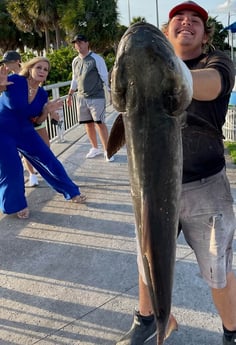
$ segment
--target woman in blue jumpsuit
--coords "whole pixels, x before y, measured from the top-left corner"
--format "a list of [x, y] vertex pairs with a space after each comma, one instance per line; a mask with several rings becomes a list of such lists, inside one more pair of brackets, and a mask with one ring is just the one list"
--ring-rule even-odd
[[62, 101], [48, 101], [48, 97], [46, 92], [40, 85], [45, 81], [49, 71], [50, 65], [48, 60], [43, 57], [38, 57], [27, 62], [24, 70], [23, 75], [14, 75], [7, 76], [7, 71], [5, 67], [0, 67], [0, 91], [3, 90], [0, 99], [0, 208], [2, 212], [8, 214], [17, 213], [19, 218], [28, 218], [29, 212], [25, 195], [24, 178], [24, 172], [19, 152], [23, 154], [31, 163], [44, 179], [58, 192], [64, 195], [65, 199], [79, 203], [83, 203], [86, 197], [80, 193], [79, 187], [69, 178], [63, 166], [44, 142], [35, 130], [33, 124], [32, 119], [39, 124], [45, 120], [49, 113], [52, 113], [62, 106]]

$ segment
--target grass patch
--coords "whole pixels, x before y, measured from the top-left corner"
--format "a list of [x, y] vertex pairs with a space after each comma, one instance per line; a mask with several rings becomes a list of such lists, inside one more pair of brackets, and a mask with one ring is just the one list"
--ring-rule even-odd
[[233, 163], [236, 164], [236, 142], [226, 142], [228, 141], [224, 142], [224, 145], [225, 147], [228, 151]]

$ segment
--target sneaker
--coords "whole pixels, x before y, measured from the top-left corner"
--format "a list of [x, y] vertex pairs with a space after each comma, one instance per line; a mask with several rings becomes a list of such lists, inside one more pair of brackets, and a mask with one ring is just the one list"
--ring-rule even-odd
[[223, 338], [223, 345], [231, 345], [236, 344], [236, 334], [233, 335], [230, 341], [229, 339], [224, 333]]
[[156, 335], [157, 331], [155, 319], [153, 317], [153, 321], [152, 321], [147, 325], [144, 324], [142, 318], [139, 313], [139, 312], [135, 310], [133, 323], [130, 329], [116, 344], [117, 345], [141, 345], [145, 344]]
[[29, 181], [28, 186], [30, 187], [34, 187], [39, 185], [39, 183], [36, 175], [34, 174], [30, 174], [29, 177]]
[[91, 148], [87, 155], [86, 154], [86, 158], [93, 158], [97, 156], [102, 154], [101, 150], [100, 150], [97, 148], [93, 148], [95, 147]]
[[114, 156], [111, 156], [109, 159], [107, 156], [107, 151], [105, 151], [104, 154], [104, 159], [108, 162], [113, 162], [114, 160]]

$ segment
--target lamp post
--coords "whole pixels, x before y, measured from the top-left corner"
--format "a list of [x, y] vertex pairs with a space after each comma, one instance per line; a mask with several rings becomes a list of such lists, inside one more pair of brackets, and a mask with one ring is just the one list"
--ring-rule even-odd
[[130, 6], [130, 0], [128, 0], [128, 12], [129, 26], [131, 23], [131, 19]]
[[159, 19], [158, 6], [158, 0], [156, 0], [156, 16], [157, 26], [159, 29]]

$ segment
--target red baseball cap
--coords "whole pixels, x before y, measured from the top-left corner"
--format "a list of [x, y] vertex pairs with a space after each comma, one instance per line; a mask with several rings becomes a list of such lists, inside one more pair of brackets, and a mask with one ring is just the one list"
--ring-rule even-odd
[[208, 18], [208, 14], [207, 11], [196, 3], [192, 1], [186, 1], [176, 6], [170, 10], [169, 15], [169, 19], [171, 19], [179, 12], [184, 10], [188, 10], [193, 11], [199, 14], [199, 16], [204, 20], [202, 21], [206, 22]]

